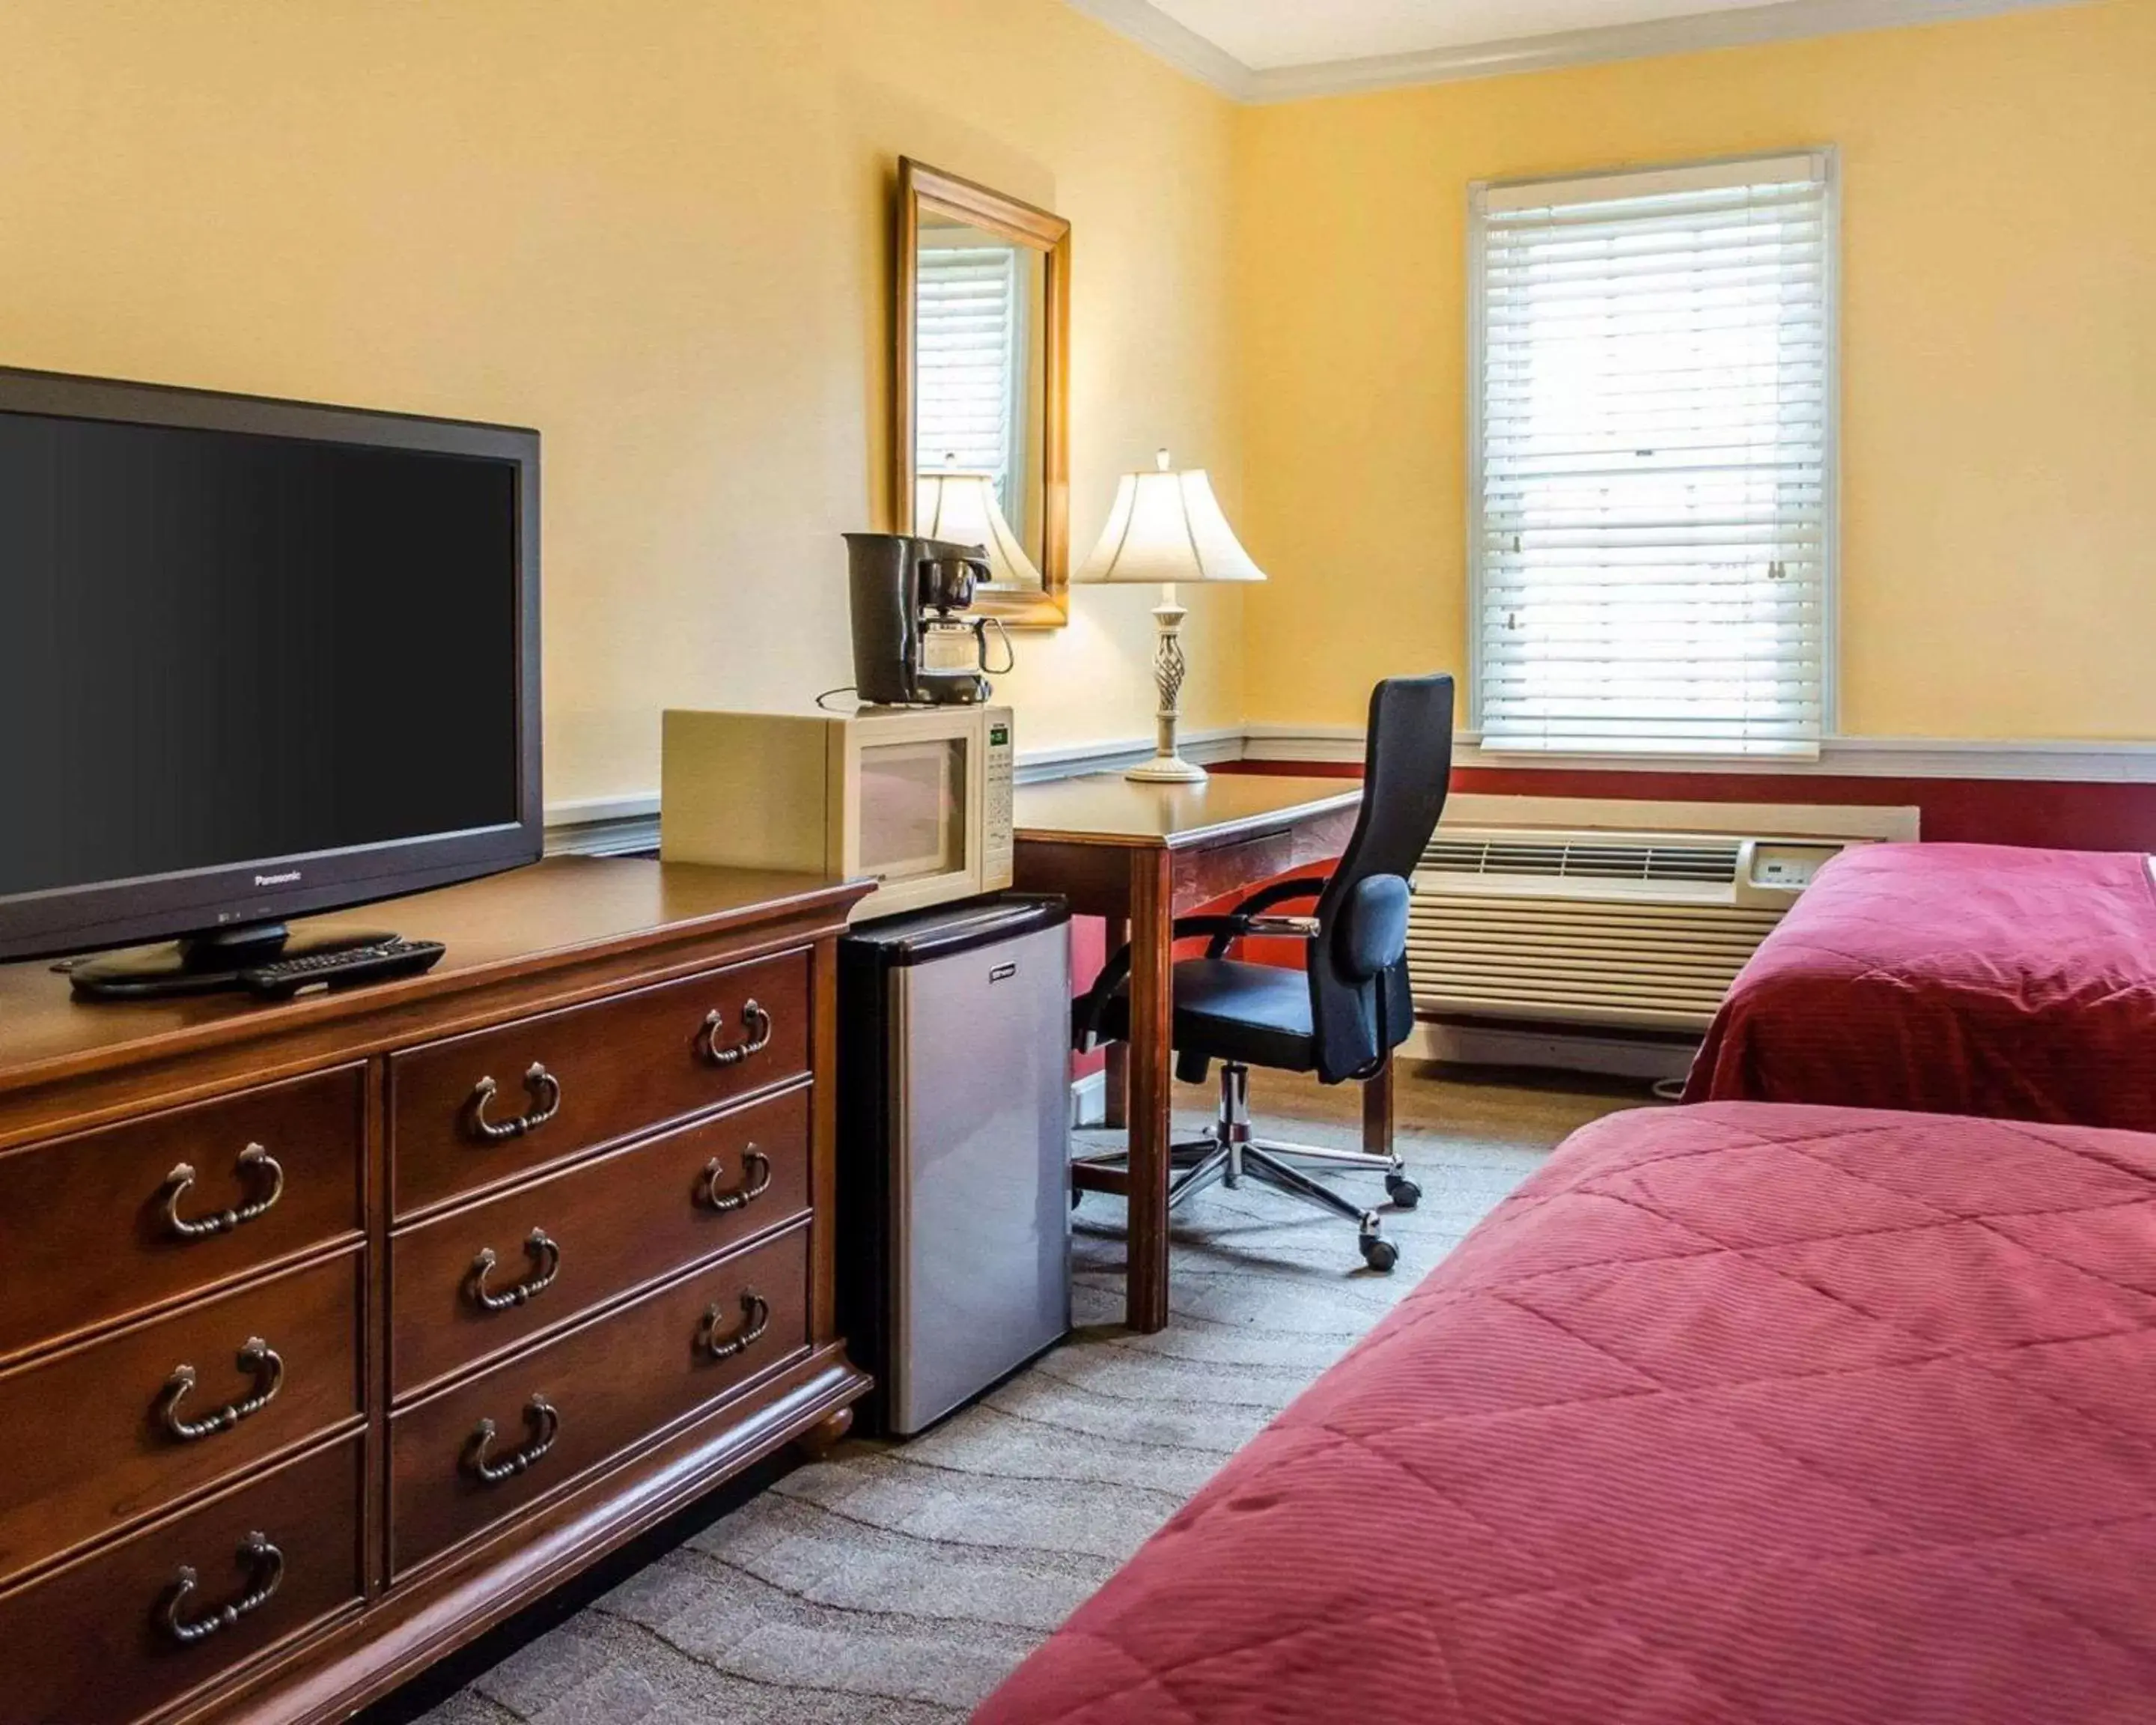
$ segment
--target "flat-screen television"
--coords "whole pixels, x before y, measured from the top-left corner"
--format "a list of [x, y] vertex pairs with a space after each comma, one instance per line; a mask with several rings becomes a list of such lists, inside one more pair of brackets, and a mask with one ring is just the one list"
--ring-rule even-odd
[[239, 952], [274, 951], [287, 916], [353, 906], [531, 862], [542, 853], [537, 433], [525, 429], [0, 369], [0, 957], [47, 957], [178, 937], [187, 967], [207, 977]]

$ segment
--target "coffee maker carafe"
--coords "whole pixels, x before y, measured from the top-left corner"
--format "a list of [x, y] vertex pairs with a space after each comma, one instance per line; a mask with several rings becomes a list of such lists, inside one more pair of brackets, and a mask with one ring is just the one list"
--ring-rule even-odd
[[876, 705], [975, 704], [988, 699], [986, 629], [993, 619], [962, 616], [990, 574], [984, 549], [901, 534], [848, 533], [856, 692], [862, 701]]

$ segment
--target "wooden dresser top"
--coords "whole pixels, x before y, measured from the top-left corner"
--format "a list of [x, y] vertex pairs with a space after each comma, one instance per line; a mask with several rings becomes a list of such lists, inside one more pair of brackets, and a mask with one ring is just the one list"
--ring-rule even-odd
[[0, 1092], [95, 1067], [312, 1029], [445, 998], [495, 982], [675, 942], [694, 942], [796, 916], [835, 918], [870, 888], [814, 875], [622, 859], [559, 857], [483, 880], [295, 924], [310, 935], [391, 928], [407, 937], [444, 942], [447, 956], [428, 974], [270, 1005], [234, 993], [135, 1003], [76, 1003], [66, 979], [43, 961], [0, 966]]

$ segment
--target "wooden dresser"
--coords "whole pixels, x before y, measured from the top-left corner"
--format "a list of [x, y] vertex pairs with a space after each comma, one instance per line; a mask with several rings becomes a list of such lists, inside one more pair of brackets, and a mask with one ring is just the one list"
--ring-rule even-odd
[[429, 976], [267, 1008], [231, 996], [157, 1004], [79, 1005], [45, 966], [0, 967], [0, 1635], [9, 1725], [339, 1718], [716, 1483], [788, 1442], [834, 1440], [866, 1386], [834, 1332], [832, 1249], [835, 939], [860, 889], [806, 877], [625, 860], [563, 859], [313, 926], [382, 926], [448, 943], [449, 957]]

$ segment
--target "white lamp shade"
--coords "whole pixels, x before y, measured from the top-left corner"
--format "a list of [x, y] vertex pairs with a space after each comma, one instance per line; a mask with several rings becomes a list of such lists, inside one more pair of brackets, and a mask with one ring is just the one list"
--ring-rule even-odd
[[940, 470], [921, 474], [918, 478], [915, 531], [920, 536], [984, 548], [995, 585], [1038, 590], [1045, 585], [1037, 568], [1015, 537], [1000, 506], [992, 475], [980, 471]]
[[1204, 470], [1167, 471], [1165, 451], [1161, 470], [1123, 475], [1101, 538], [1074, 578], [1082, 582], [1173, 583], [1264, 581], [1266, 578], [1239, 542], [1222, 511]]

